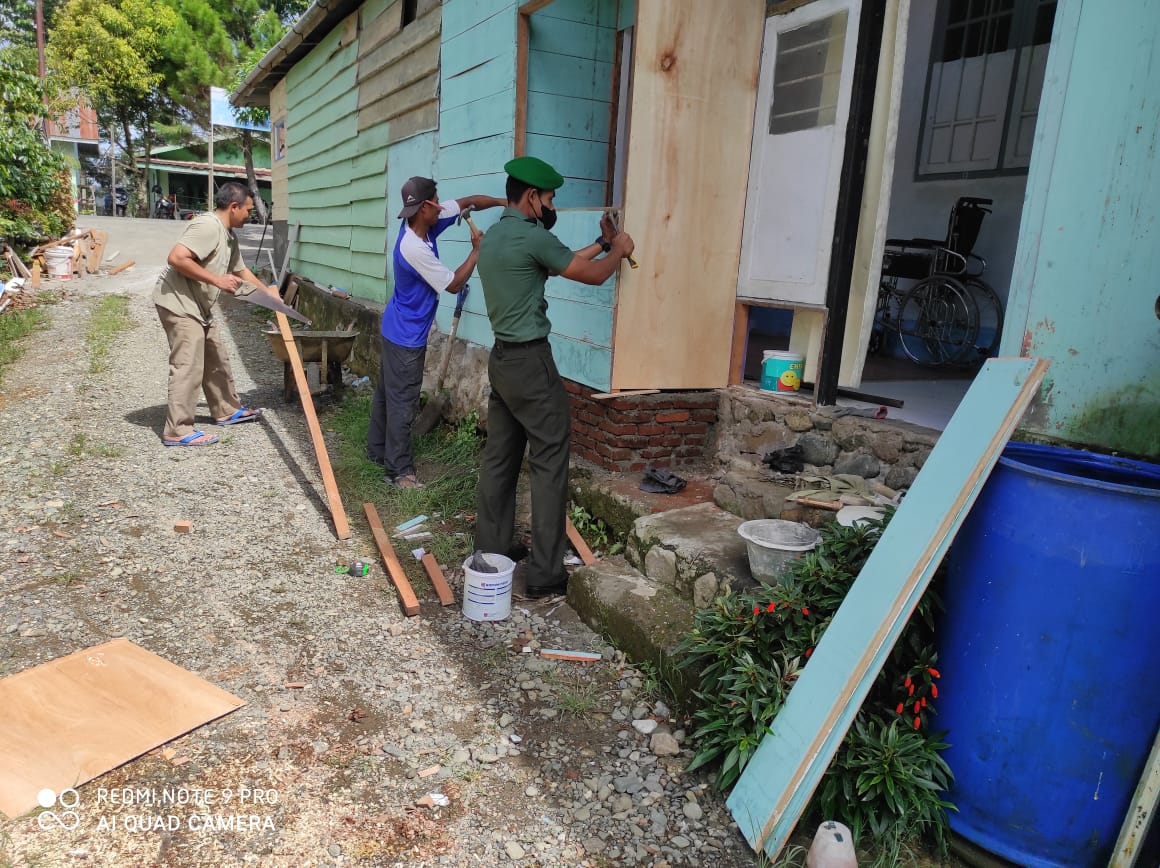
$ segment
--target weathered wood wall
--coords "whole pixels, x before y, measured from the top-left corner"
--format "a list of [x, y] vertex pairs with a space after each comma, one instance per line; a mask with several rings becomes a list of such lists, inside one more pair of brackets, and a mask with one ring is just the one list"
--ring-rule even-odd
[[[329, 283], [369, 299], [384, 300], [390, 295], [386, 278], [387, 213], [397, 213], [397, 196], [403, 180], [413, 174], [431, 174], [432, 131], [437, 127], [440, 8], [437, 0], [420, 0], [415, 20], [402, 27], [402, 0], [370, 0], [327, 37], [287, 75], [287, 129], [291, 223], [302, 223], [293, 267], [320, 283]], [[423, 153], [425, 146], [412, 147], [407, 140], [427, 133], [426, 160], [416, 167], [410, 155]], [[402, 146], [393, 162], [390, 150]], [[389, 170], [392, 162], [397, 166], [393, 177]]]

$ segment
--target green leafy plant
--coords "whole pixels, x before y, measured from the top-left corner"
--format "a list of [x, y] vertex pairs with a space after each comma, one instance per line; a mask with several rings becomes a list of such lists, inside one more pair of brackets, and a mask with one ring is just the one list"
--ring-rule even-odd
[[569, 517], [573, 525], [589, 544], [592, 548], [602, 550], [608, 555], [616, 555], [624, 550], [624, 541], [617, 536], [602, 519], [595, 517], [582, 506], [573, 503], [569, 511]]
[[[693, 630], [680, 642], [679, 657], [699, 686], [693, 693], [700, 705], [694, 713], [696, 752], [689, 770], [719, 762], [718, 787], [725, 790], [737, 780], [762, 739], [775, 724], [776, 716], [890, 519], [890, 514], [882, 521], [849, 528], [834, 523], [822, 528], [819, 547], [795, 563], [783, 583], [736, 595], [726, 593], [697, 614]], [[929, 729], [940, 678], [933, 649], [934, 615], [941, 603], [932, 591], [923, 597], [874, 684], [813, 802], [814, 812], [848, 823], [855, 835], [873, 835], [878, 865], [886, 866], [913, 833], [926, 834], [942, 849], [946, 842], [946, 810], [953, 807], [938, 796], [954, 778], [939, 754], [947, 746]]]

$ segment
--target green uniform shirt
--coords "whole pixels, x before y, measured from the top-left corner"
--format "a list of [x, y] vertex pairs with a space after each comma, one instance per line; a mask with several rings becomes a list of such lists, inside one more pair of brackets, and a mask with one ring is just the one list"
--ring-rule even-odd
[[548, 305], [544, 295], [546, 281], [549, 276], [561, 273], [572, 261], [574, 252], [541, 225], [530, 221], [517, 209], [506, 207], [498, 222], [488, 229], [480, 245], [477, 268], [483, 288], [487, 312], [496, 338], [504, 341], [523, 342], [547, 337], [552, 328], [546, 314]]
[[[192, 220], [177, 242], [189, 249], [200, 264], [211, 273], [219, 275], [236, 272], [243, 267], [236, 237], [214, 213], [200, 215]], [[171, 266], [167, 266], [160, 277], [151, 297], [155, 305], [177, 314], [189, 317], [207, 326], [212, 317], [212, 308], [222, 291], [213, 285], [194, 280], [182, 274]]]

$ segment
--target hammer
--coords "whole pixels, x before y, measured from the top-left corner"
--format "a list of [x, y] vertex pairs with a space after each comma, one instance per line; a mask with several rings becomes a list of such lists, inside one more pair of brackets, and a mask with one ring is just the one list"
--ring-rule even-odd
[[[620, 231], [620, 214], [619, 210], [613, 209], [609, 209], [604, 212], [612, 220], [618, 231]], [[631, 269], [635, 269], [638, 268], [638, 264], [631, 255], [625, 257]]]
[[468, 205], [459, 214], [456, 221], [457, 225], [460, 225], [465, 220], [473, 234], [481, 234], [471, 218], [470, 214], [473, 209], [473, 205]]

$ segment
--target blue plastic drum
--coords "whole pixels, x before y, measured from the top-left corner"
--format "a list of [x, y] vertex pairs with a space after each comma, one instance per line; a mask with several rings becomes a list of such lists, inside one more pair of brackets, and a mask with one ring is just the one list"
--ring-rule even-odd
[[1056, 447], [1009, 444], [949, 552], [945, 619], [939, 630], [939, 713], [933, 727], [946, 730], [951, 747], [944, 755], [957, 780], [948, 797], [960, 810], [949, 817], [953, 831], [993, 853], [1025, 866], [1106, 866], [1160, 723], [1160, 466]]

